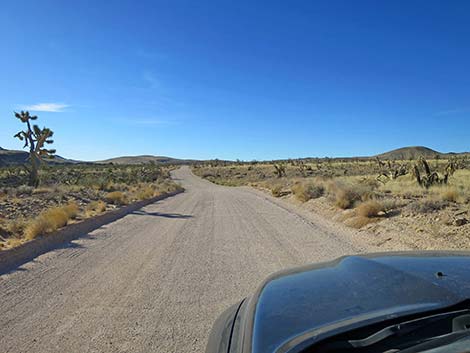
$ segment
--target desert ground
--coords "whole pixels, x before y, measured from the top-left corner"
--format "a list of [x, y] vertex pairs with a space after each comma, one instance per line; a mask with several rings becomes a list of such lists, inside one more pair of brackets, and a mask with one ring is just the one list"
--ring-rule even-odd
[[172, 172], [173, 178], [185, 188], [186, 192], [148, 206], [83, 236], [69, 244], [43, 255], [13, 271], [0, 277], [1, 331], [0, 345], [3, 352], [78, 352], [203, 352], [212, 322], [227, 307], [253, 292], [262, 279], [275, 271], [312, 262], [332, 259], [343, 255], [383, 250], [384, 246], [375, 246], [363, 241], [364, 235], [306, 211], [294, 205], [248, 187], [236, 188], [216, 185], [193, 175], [187, 166]]
[[[204, 349], [212, 323], [223, 310], [253, 292], [264, 278], [278, 270], [353, 254], [394, 250], [439, 249], [463, 249], [469, 246], [469, 170], [461, 161], [443, 183], [449, 161], [431, 161], [437, 180], [435, 185], [419, 185], [409, 169], [416, 161], [386, 163], [367, 161], [335, 161], [251, 163], [210, 161], [189, 166], [160, 169], [154, 166], [57, 167], [55, 175], [66, 174], [69, 179], [71, 171], [82, 168], [78, 185], [61, 184], [35, 189], [7, 188], [1, 203], [4, 227], [3, 250], [28, 242], [27, 231], [33, 225], [55, 217], [58, 208], [65, 212], [74, 204], [75, 215], [64, 223], [74, 222], [159, 193], [184, 188], [185, 192], [154, 203], [103, 226], [0, 276], [0, 327], [3, 333], [0, 342], [3, 352], [37, 351], [44, 352], [85, 351], [94, 352], [200, 352]], [[142, 178], [144, 168], [151, 168], [150, 179]], [[105, 205], [100, 211], [93, 209], [99, 201]], [[82, 185], [91, 172], [90, 185]], [[19, 218], [24, 219], [19, 227], [14, 220]], [[96, 178], [101, 175], [112, 175], [108, 179]], [[429, 175], [421, 170], [423, 181]], [[95, 186], [97, 180], [103, 180], [102, 186]], [[406, 172], [399, 171], [406, 164]], [[38, 232], [35, 236], [49, 236]]]

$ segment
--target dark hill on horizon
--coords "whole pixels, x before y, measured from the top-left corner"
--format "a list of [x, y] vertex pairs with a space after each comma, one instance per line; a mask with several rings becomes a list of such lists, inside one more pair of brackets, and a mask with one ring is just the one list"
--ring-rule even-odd
[[437, 155], [440, 158], [448, 158], [454, 156], [460, 156], [469, 155], [469, 152], [450, 152], [446, 153], [440, 152], [430, 148], [423, 146], [410, 146], [396, 149], [374, 156], [374, 158], [377, 157], [381, 159], [405, 160], [416, 159], [420, 157], [423, 157], [427, 159], [434, 159]]
[[[158, 164], [171, 164], [175, 165], [190, 164], [196, 163], [202, 161], [189, 159], [179, 159], [170, 157], [149, 155], [126, 156], [122, 156], [99, 161], [81, 161], [69, 159], [57, 155], [54, 159], [49, 160], [48, 163], [53, 164], [75, 164], [80, 163], [93, 164], [91, 163], [102, 164], [133, 165], [154, 162]], [[456, 152], [443, 153], [424, 146], [412, 146], [395, 149], [378, 155], [358, 158], [378, 158], [386, 160], [405, 160], [416, 159], [422, 156], [427, 159], [434, 159], [437, 155], [440, 158], [447, 158], [451, 156], [469, 155], [469, 152], [455, 153]], [[26, 163], [28, 158], [28, 152], [19, 150], [8, 150], [0, 147], [0, 166], [20, 165]], [[339, 159], [349, 159], [353, 157]]]
[[[0, 147], [0, 167], [3, 166], [20, 165], [24, 164], [28, 161], [29, 153], [25, 151], [17, 150], [8, 150]], [[76, 164], [82, 162], [69, 159], [56, 155], [54, 159], [49, 159], [47, 162], [51, 164]]]
[[138, 164], [143, 164], [147, 163], [154, 162], [158, 164], [191, 164], [199, 161], [194, 160], [186, 159], [180, 159], [169, 157], [164, 156], [142, 155], [136, 156], [122, 156], [108, 159], [94, 162], [100, 164], [109, 164], [109, 163], [122, 165], [123, 164], [127, 165]]
[[422, 157], [429, 159], [434, 159], [438, 154], [439, 158], [449, 155], [446, 153], [442, 153], [427, 147], [421, 146], [411, 146], [409, 147], [405, 147], [396, 149], [374, 156], [382, 159], [406, 160], [415, 159]]

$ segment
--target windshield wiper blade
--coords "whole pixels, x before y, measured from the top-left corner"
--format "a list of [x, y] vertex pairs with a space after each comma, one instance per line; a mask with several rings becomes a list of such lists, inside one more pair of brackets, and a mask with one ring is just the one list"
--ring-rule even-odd
[[470, 310], [466, 309], [432, 315], [396, 324], [384, 328], [363, 339], [353, 340], [348, 340], [347, 342], [351, 347], [356, 348], [368, 347], [393, 336], [399, 336], [404, 335], [435, 322], [459, 315], [470, 313]]

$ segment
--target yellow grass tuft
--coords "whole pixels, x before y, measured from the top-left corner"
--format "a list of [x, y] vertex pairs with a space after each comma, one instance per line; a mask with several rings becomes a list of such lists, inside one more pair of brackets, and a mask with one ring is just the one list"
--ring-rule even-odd
[[322, 185], [318, 185], [313, 183], [295, 183], [291, 188], [291, 189], [293, 193], [299, 201], [306, 202], [312, 199], [321, 197], [324, 193], [324, 188]]
[[380, 219], [378, 218], [372, 218], [361, 216], [356, 216], [344, 221], [347, 226], [359, 229], [371, 223], [375, 223]]
[[140, 187], [137, 191], [137, 197], [139, 200], [143, 200], [151, 198], [155, 195], [155, 193], [154, 189], [150, 186], [143, 186], [145, 187]]
[[439, 195], [440, 199], [444, 201], [453, 202], [458, 202], [460, 199], [460, 194], [458, 190], [456, 188], [452, 187], [445, 187], [440, 190]]
[[358, 199], [358, 195], [351, 189], [347, 188], [338, 188], [335, 192], [335, 205], [340, 208], [343, 209], [347, 209], [353, 207], [355, 203]]
[[27, 224], [24, 231], [24, 236], [26, 240], [31, 240], [41, 235], [45, 235], [54, 231], [66, 225], [67, 225], [68, 221], [76, 216], [78, 212], [78, 205], [71, 203], [65, 206], [55, 207], [47, 210], [43, 212]]
[[63, 206], [63, 208], [65, 212], [70, 219], [75, 219], [77, 216], [79, 212], [79, 208], [76, 202], [71, 202], [65, 206]]
[[379, 216], [381, 212], [384, 212], [384, 206], [379, 202], [375, 200], [370, 200], [360, 204], [356, 209], [356, 214], [361, 217], [371, 218]]
[[280, 185], [276, 185], [271, 188], [271, 192], [274, 197], [281, 197], [282, 195], [282, 186]]
[[89, 203], [86, 207], [86, 212], [87, 216], [92, 216], [92, 215], [101, 213], [105, 211], [106, 209], [106, 203], [100, 200], [98, 201], [93, 201]]
[[124, 205], [128, 203], [128, 199], [127, 195], [120, 191], [114, 191], [106, 194], [105, 199], [108, 202], [117, 205]]

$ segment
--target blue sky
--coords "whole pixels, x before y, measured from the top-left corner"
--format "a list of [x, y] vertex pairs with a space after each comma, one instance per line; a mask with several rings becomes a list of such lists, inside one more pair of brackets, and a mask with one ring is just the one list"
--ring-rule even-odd
[[424, 145], [443, 151], [470, 151], [470, 1], [464, 1], [229, 1], [39, 1], [5, 0], [0, 4], [0, 147], [20, 149], [22, 144], [11, 137], [22, 126], [12, 115], [15, 110], [28, 109], [39, 115], [40, 123], [55, 130], [55, 147], [60, 155], [75, 159], [94, 160], [120, 155], [153, 154], [187, 158], [262, 159], [313, 156], [342, 156], [369, 155], [408, 145]]

